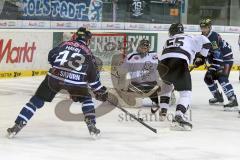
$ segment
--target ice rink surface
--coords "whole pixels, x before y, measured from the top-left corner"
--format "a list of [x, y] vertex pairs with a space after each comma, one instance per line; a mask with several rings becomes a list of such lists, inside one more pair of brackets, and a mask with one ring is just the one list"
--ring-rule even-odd
[[[204, 71], [193, 71], [192, 75], [193, 85], [192, 110], [193, 130], [189, 132], [171, 131], [169, 129], [170, 121], [150, 121], [146, 122], [159, 130], [157, 134], [150, 131], [135, 121], [127, 119], [120, 110], [116, 109], [104, 116], [97, 119], [97, 126], [101, 131], [101, 139], [94, 140], [90, 137], [87, 128], [83, 122], [65, 122], [58, 119], [54, 111], [56, 103], [67, 97], [64, 95], [58, 95], [52, 103], [45, 103], [44, 108], [38, 110], [33, 118], [17, 137], [13, 139], [7, 139], [5, 136], [7, 128], [12, 126], [16, 117], [23, 106], [34, 92], [44, 77], [22, 78], [4, 80], [0, 80], [0, 98], [1, 102], [0, 113], [0, 159], [3, 160], [91, 160], [240, 160], [240, 119], [237, 112], [224, 112], [222, 106], [208, 106], [208, 99], [212, 97], [203, 81]], [[233, 85], [240, 103], [240, 93], [238, 77], [238, 72], [232, 72], [230, 78]], [[140, 109], [127, 108], [128, 111], [142, 116], [150, 114], [150, 109], [145, 107]], [[104, 84], [109, 85], [110, 81], [108, 73], [103, 73], [102, 77]], [[73, 104], [73, 112], [81, 112], [81, 104]], [[174, 112], [174, 107], [172, 107], [170, 112]], [[144, 103], [147, 103], [145, 99]]]

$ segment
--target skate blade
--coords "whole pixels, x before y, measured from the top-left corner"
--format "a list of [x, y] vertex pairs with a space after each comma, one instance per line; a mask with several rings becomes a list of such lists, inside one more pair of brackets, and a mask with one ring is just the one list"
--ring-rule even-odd
[[159, 118], [160, 121], [165, 121], [167, 117], [168, 116], [164, 116], [160, 115]]
[[99, 132], [99, 134], [91, 133], [90, 132], [90, 136], [95, 140], [100, 139], [101, 136]]
[[182, 125], [176, 122], [173, 122], [170, 126], [170, 130], [175, 131], [191, 131], [192, 129], [193, 128], [187, 125]]
[[234, 107], [224, 107], [224, 111], [227, 112], [236, 112], [240, 111], [240, 110], [238, 106]]
[[16, 135], [16, 133], [9, 133], [9, 131], [6, 135], [7, 138], [9, 139], [13, 139]]
[[214, 106], [223, 106], [225, 104], [223, 102], [219, 102], [217, 103], [209, 103], [209, 105]]

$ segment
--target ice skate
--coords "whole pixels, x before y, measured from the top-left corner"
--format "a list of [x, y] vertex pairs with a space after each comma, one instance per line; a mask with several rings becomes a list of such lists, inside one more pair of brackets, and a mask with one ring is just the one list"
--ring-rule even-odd
[[167, 116], [167, 111], [169, 111], [165, 108], [161, 108], [159, 112], [159, 117], [160, 121], [164, 121], [165, 120]]
[[224, 111], [239, 111], [238, 104], [237, 100], [236, 95], [233, 96], [229, 98], [229, 103], [225, 105], [224, 106]]
[[157, 104], [154, 102], [152, 102], [151, 111], [152, 114], [155, 114], [160, 108], [159, 104]]
[[218, 90], [214, 95], [214, 98], [209, 99], [209, 104], [212, 105], [222, 105], [224, 101], [222, 94], [222, 92], [221, 94]]
[[96, 128], [95, 123], [91, 120], [86, 118], [85, 121], [87, 125], [90, 135], [94, 138], [96, 138], [100, 136], [100, 130]]
[[22, 122], [19, 123], [21, 124], [15, 124], [12, 128], [8, 128], [7, 131], [7, 137], [9, 138], [13, 138], [17, 135], [15, 134], [18, 134], [21, 130], [26, 124], [26, 123], [22, 121]]
[[170, 127], [171, 130], [180, 131], [191, 131], [193, 126], [192, 125], [187, 119], [189, 119], [180, 111], [176, 111], [176, 114], [173, 120], [172, 119], [172, 123]]

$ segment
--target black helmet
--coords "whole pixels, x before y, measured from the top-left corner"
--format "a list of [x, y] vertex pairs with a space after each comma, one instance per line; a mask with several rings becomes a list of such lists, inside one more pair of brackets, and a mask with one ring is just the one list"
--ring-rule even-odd
[[169, 29], [169, 34], [170, 36], [174, 36], [176, 34], [184, 33], [184, 28], [182, 24], [180, 23], [175, 23], [171, 24], [171, 25]]
[[75, 34], [76, 34], [76, 39], [77, 41], [82, 40], [86, 42], [91, 39], [92, 35], [93, 34], [84, 27], [80, 27]]
[[211, 27], [212, 25], [212, 20], [208, 18], [201, 20], [200, 25], [200, 27]]

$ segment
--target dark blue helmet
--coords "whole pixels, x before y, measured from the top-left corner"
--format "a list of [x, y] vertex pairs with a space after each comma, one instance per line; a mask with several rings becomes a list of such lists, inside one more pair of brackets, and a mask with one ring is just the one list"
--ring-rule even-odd
[[77, 41], [81, 40], [86, 42], [91, 39], [92, 35], [93, 34], [84, 27], [80, 27], [75, 34], [76, 35], [76, 39]]

